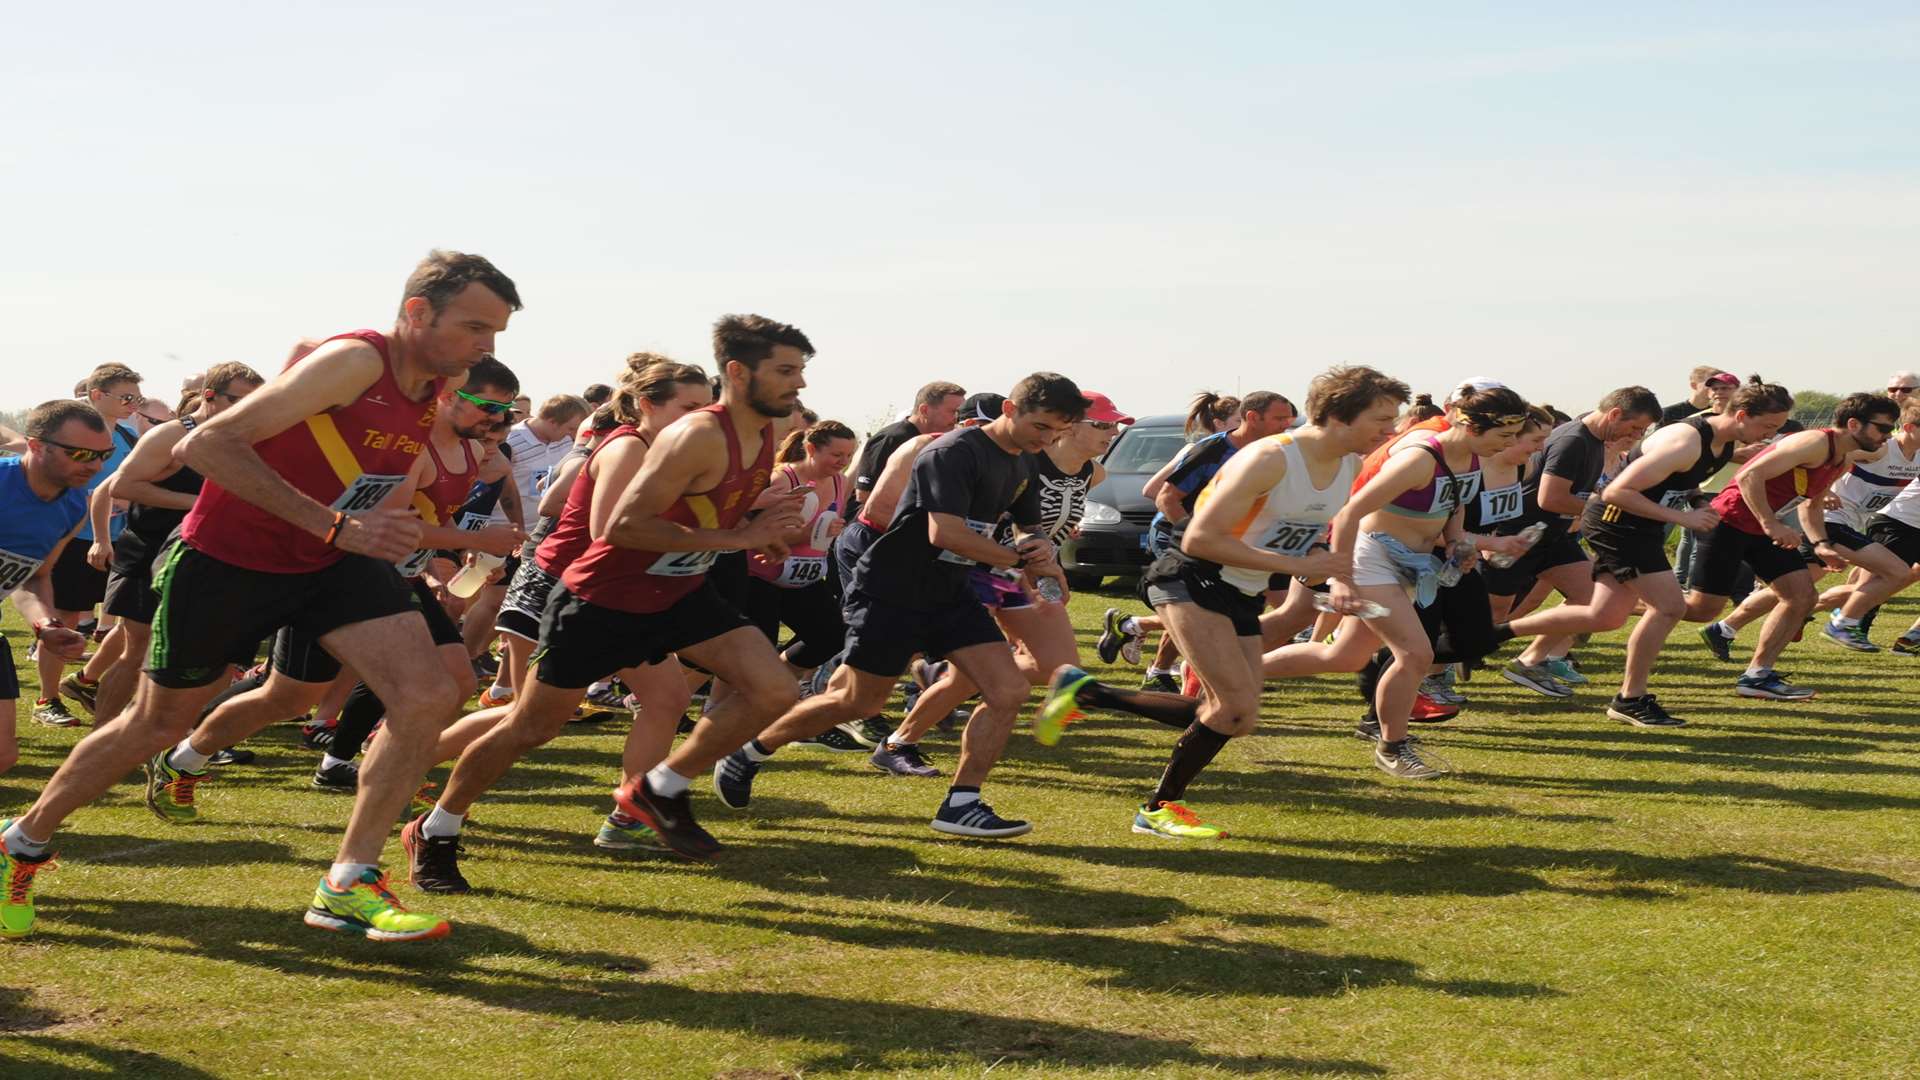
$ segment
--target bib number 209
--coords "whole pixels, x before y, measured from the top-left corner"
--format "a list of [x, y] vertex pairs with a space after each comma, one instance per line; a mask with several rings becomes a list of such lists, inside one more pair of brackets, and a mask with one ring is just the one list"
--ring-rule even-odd
[[689, 577], [707, 573], [719, 555], [719, 551], [688, 551], [668, 553], [661, 556], [648, 569], [649, 574], [665, 577]]

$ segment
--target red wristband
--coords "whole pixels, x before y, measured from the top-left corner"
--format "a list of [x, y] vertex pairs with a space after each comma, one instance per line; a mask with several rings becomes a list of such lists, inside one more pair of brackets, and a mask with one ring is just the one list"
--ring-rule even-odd
[[335, 511], [331, 526], [325, 536], [323, 542], [329, 546], [333, 546], [346, 519], [346, 514], [342, 511]]

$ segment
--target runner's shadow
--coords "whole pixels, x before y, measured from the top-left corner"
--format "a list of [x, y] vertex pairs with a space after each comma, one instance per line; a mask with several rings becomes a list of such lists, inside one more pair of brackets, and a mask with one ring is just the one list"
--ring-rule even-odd
[[231, 866], [282, 863], [299, 860], [299, 855], [286, 844], [253, 839], [213, 839], [207, 832], [190, 828], [169, 831], [161, 837], [92, 833], [80, 833], [59, 837], [57, 854], [74, 862], [134, 867]]
[[1594, 778], [1508, 774], [1481, 770], [1475, 772], [1477, 778], [1514, 788], [1606, 798], [1629, 798], [1653, 795], [1707, 801], [1731, 799], [1744, 802], [1767, 803], [1821, 810], [1920, 809], [1920, 798], [1863, 791], [1840, 791], [1822, 788], [1795, 788], [1755, 781], [1689, 780], [1676, 781], [1618, 778]]
[[[42, 1060], [29, 1064], [14, 1060], [0, 1049], [0, 1075], [19, 1080], [97, 1080], [103, 1075], [137, 1077], [141, 1080], [213, 1080], [217, 1075], [186, 1063], [144, 1051], [106, 1046], [87, 1040], [31, 1035], [23, 1040], [25, 1044], [65, 1056], [82, 1059], [90, 1064], [83, 1066]], [[0, 1025], [0, 1034], [8, 1030]]]

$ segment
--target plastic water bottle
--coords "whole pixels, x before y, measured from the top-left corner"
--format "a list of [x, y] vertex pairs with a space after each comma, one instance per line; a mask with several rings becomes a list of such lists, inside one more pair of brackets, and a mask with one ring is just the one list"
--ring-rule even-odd
[[[1538, 542], [1548, 527], [1545, 522], [1536, 522], [1522, 530], [1516, 535], [1526, 540], [1528, 548]], [[1495, 554], [1487, 557], [1487, 561], [1496, 568], [1506, 569], [1514, 565], [1519, 556], [1504, 554]]]
[[466, 598], [473, 596], [484, 586], [494, 570], [504, 563], [504, 557], [484, 552], [475, 553], [473, 562], [460, 570], [447, 584], [448, 591], [455, 596]]
[[1037, 596], [1044, 602], [1056, 604], [1063, 603], [1064, 595], [1058, 581], [1051, 577], [1041, 577], [1035, 582], [1034, 589]]
[[[1381, 618], [1391, 614], [1390, 609], [1376, 602], [1362, 599], [1353, 614], [1364, 620]], [[1319, 611], [1332, 613], [1345, 614], [1336, 610], [1328, 594], [1316, 592], [1313, 596], [1312, 604]]]

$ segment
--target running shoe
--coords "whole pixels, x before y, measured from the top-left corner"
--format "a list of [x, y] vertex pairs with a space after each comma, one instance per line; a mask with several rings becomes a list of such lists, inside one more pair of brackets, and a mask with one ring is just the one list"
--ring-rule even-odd
[[593, 840], [595, 846], [609, 850], [664, 850], [665, 846], [651, 828], [641, 822], [617, 813], [604, 818]]
[[438, 893], [467, 893], [472, 888], [459, 870], [458, 857], [463, 851], [459, 836], [435, 837], [424, 835], [423, 827], [427, 814], [422, 814], [409, 821], [400, 834], [401, 845], [409, 861], [409, 881], [422, 891]]
[[82, 704], [90, 713], [96, 711], [96, 703], [99, 686], [97, 682], [90, 683], [82, 681], [83, 672], [75, 671], [64, 678], [59, 684], [60, 693]]
[[1181, 693], [1181, 686], [1172, 673], [1164, 672], [1150, 673], [1143, 678], [1141, 689], [1147, 691], [1177, 694]]
[[324, 876], [303, 919], [310, 926], [336, 932], [358, 932], [375, 942], [399, 942], [432, 939], [446, 936], [451, 928], [447, 921], [431, 916], [409, 912], [390, 891], [386, 876], [372, 869], [362, 872], [361, 879], [345, 890], [336, 890]]
[[893, 733], [896, 727], [883, 716], [872, 716], [859, 721], [856, 726], [859, 732], [855, 740], [865, 743], [867, 747], [878, 749]]
[[1198, 699], [1201, 695], [1201, 681], [1196, 669], [1190, 664], [1182, 664], [1182, 671], [1180, 692], [1182, 696]]
[[1677, 727], [1686, 725], [1686, 721], [1668, 714], [1658, 703], [1653, 694], [1649, 693], [1636, 698], [1629, 699], [1616, 695], [1606, 708], [1606, 714], [1611, 718], [1639, 727]]
[[197, 817], [194, 792], [197, 785], [209, 776], [206, 772], [195, 773], [177, 769], [170, 765], [167, 759], [173, 748], [169, 747], [160, 751], [146, 763], [146, 803], [153, 812], [163, 820], [175, 824], [192, 823]]
[[1044, 746], [1053, 746], [1059, 742], [1067, 726], [1084, 718], [1077, 704], [1077, 691], [1093, 681], [1092, 677], [1078, 667], [1063, 665], [1051, 678], [1046, 697], [1033, 722], [1033, 731], [1036, 740]]
[[1903, 634], [1894, 641], [1890, 648], [1892, 652], [1904, 655], [1920, 655], [1920, 635], [1909, 635]]
[[1579, 672], [1569, 657], [1548, 658], [1543, 666], [1561, 683], [1568, 686], [1586, 685], [1589, 681], [1585, 675]]
[[1421, 681], [1418, 688], [1418, 694], [1437, 705], [1452, 707], [1458, 707], [1466, 702], [1466, 697], [1451, 689], [1447, 682], [1441, 676], [1429, 676]]
[[33, 715], [35, 721], [52, 727], [70, 727], [79, 724], [80, 720], [69, 711], [62, 700], [57, 696], [50, 700], [37, 700]]
[[484, 678], [491, 678], [498, 673], [501, 660], [489, 649], [473, 659], [472, 665], [478, 676]]
[[[38, 873], [55, 868], [54, 854], [50, 852], [39, 857], [11, 854], [0, 844], [0, 937], [12, 938], [25, 937], [32, 929], [36, 915], [32, 895]], [[13, 819], [0, 819], [0, 833], [12, 826]]]
[[1517, 659], [1504, 666], [1501, 672], [1502, 676], [1512, 682], [1547, 696], [1562, 698], [1572, 696], [1573, 691], [1558, 680], [1545, 665], [1528, 665]]
[[319, 790], [341, 793], [353, 793], [357, 791], [358, 775], [358, 767], [354, 762], [346, 761], [331, 766], [317, 769], [310, 781], [310, 786]]
[[1131, 831], [1170, 839], [1197, 840], [1217, 839], [1227, 835], [1223, 829], [1203, 822], [1183, 801], [1162, 802], [1158, 809], [1150, 810], [1144, 804], [1138, 807], [1131, 826]]
[[916, 744], [889, 741], [873, 751], [869, 761], [875, 768], [895, 776], [932, 777], [941, 775], [939, 770], [931, 764]]
[[855, 753], [868, 752], [873, 748], [854, 736], [848, 729], [854, 725], [850, 723], [836, 726], [809, 740], [802, 740], [800, 744], [819, 746], [835, 753]]
[[256, 760], [257, 756], [253, 751], [240, 748], [228, 748], [218, 751], [209, 757], [209, 764], [214, 766], [243, 765], [251, 764]]
[[1735, 639], [1733, 635], [1724, 633], [1719, 628], [1717, 622], [1708, 624], [1699, 630], [1699, 635], [1711, 653], [1720, 661], [1729, 663], [1734, 662], [1730, 649]]
[[497, 684], [490, 684], [478, 694], [477, 702], [480, 708], [487, 708], [503, 706], [511, 703], [514, 698], [514, 691], [510, 688], [501, 686]]
[[325, 751], [331, 747], [336, 733], [335, 724], [307, 723], [301, 726], [300, 740], [307, 749]]
[[1409, 715], [1409, 721], [1416, 723], [1442, 723], [1453, 718], [1459, 714], [1460, 710], [1458, 706], [1445, 705], [1418, 693]]
[[1800, 701], [1811, 699], [1817, 695], [1815, 691], [1790, 684], [1781, 673], [1771, 671], [1759, 676], [1743, 675], [1736, 682], [1736, 692], [1739, 696], [1769, 700]]
[[1373, 743], [1380, 742], [1382, 735], [1382, 730], [1378, 720], [1370, 716], [1366, 716], [1356, 723], [1353, 734], [1358, 738]]
[[648, 826], [669, 850], [688, 858], [711, 859], [723, 846], [693, 819], [688, 793], [668, 797], [655, 792], [644, 776], [637, 783], [625, 784], [614, 790], [613, 798], [620, 812]]
[[1426, 779], [1441, 775], [1440, 771], [1421, 759], [1414, 740], [1408, 739], [1395, 744], [1383, 742], [1377, 743], [1374, 750], [1374, 761], [1377, 767], [1392, 776], [1404, 779]]
[[1829, 619], [1822, 627], [1820, 635], [1830, 642], [1852, 651], [1869, 653], [1880, 651], [1878, 646], [1871, 642], [1863, 625], [1844, 626]]
[[616, 710], [625, 708], [624, 701], [626, 690], [616, 680], [603, 687], [588, 693], [584, 699], [587, 704], [606, 710]]
[[750, 804], [753, 780], [763, 763], [751, 760], [744, 747], [722, 758], [714, 767], [713, 778], [715, 793], [723, 805], [733, 809], [744, 809]]
[[1140, 640], [1143, 635], [1125, 630], [1123, 624], [1127, 617], [1116, 608], [1109, 608], [1105, 611], [1103, 630], [1096, 647], [1102, 662], [1111, 665], [1118, 659], [1125, 658], [1128, 663], [1137, 665], [1140, 661]]
[[983, 838], [1007, 838], [1026, 834], [1032, 830], [1032, 825], [1026, 821], [1000, 818], [984, 800], [977, 800], [957, 807], [944, 800], [931, 825], [935, 831], [950, 835]]

